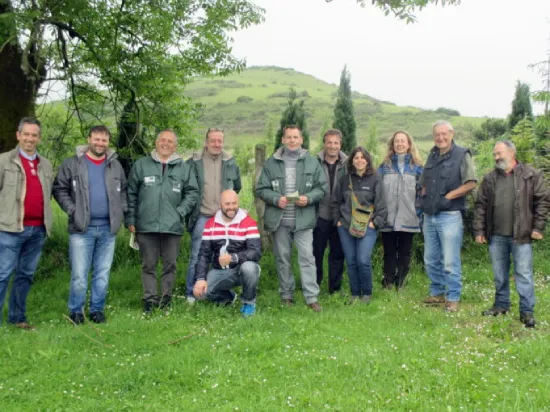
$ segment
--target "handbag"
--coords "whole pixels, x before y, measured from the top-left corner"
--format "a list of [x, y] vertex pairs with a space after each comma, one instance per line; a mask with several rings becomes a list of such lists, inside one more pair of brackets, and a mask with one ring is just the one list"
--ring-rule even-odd
[[350, 235], [357, 238], [363, 238], [367, 232], [369, 223], [371, 219], [371, 215], [374, 209], [373, 205], [366, 207], [359, 202], [355, 193], [353, 190], [351, 175], [349, 175], [349, 186], [351, 193], [351, 220], [349, 230]]

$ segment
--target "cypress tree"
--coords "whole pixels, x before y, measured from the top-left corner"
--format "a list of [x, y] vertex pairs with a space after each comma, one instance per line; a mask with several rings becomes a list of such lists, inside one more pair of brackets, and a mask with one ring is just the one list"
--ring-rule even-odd
[[333, 127], [340, 130], [343, 134], [342, 151], [348, 154], [357, 146], [356, 135], [356, 122], [354, 117], [353, 100], [352, 102], [351, 77], [346, 65], [341, 74], [340, 82], [336, 104], [334, 110], [334, 118]]
[[534, 119], [533, 114], [530, 97], [530, 90], [528, 85], [519, 81], [518, 80], [516, 87], [515, 96], [512, 102], [512, 111], [509, 117], [508, 122], [508, 127], [511, 132], [519, 122], [526, 117], [532, 121]]

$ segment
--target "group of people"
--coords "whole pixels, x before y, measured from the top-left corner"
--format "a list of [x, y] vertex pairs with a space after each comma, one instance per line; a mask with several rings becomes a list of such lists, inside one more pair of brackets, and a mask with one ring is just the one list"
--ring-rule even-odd
[[[76, 147], [76, 154], [64, 161], [55, 175], [50, 162], [36, 152], [41, 137], [39, 120], [23, 117], [17, 131], [18, 147], [0, 156], [0, 315], [13, 272], [7, 321], [22, 329], [33, 329], [26, 318], [26, 300], [45, 240], [52, 228], [51, 194], [68, 216], [70, 276], [68, 307], [71, 321], [77, 325], [86, 321], [85, 308], [90, 268], [92, 272], [88, 320], [98, 323], [106, 322], [104, 310], [116, 235], [124, 223], [136, 238], [141, 258], [144, 311], [170, 306], [176, 278], [176, 262], [185, 228], [192, 234], [186, 282], [186, 301], [192, 305], [196, 299], [207, 299], [223, 306], [237, 301], [233, 288], [241, 285], [241, 313], [246, 317], [254, 315], [262, 252], [258, 223], [239, 207], [240, 171], [232, 155], [224, 150], [224, 131], [215, 127], [207, 130], [203, 147], [186, 161], [177, 153], [177, 135], [169, 128], [158, 133], [152, 153], [135, 161], [127, 179], [115, 152], [109, 146], [111, 135], [105, 126], [91, 127], [86, 145]], [[352, 302], [370, 303], [373, 293], [371, 254], [380, 231], [384, 250], [382, 287], [399, 290], [406, 285], [415, 233], [424, 232], [424, 265], [430, 281], [429, 295], [423, 302], [429, 305], [443, 305], [448, 312], [458, 312], [462, 286], [461, 252], [466, 195], [478, 186], [471, 151], [455, 144], [453, 126], [445, 120], [433, 124], [434, 145], [424, 166], [411, 136], [402, 130], [391, 136], [383, 162], [377, 169], [367, 148], [355, 147], [348, 156], [341, 151], [343, 135], [338, 129], [328, 129], [323, 138], [323, 150], [314, 157], [304, 148], [301, 129], [291, 124], [283, 129], [282, 145], [265, 163], [254, 192], [265, 202], [263, 225], [272, 238], [282, 305], [294, 305], [295, 280], [291, 265], [292, 245], [297, 247], [301, 284], [306, 304], [315, 312], [322, 311], [318, 298], [324, 272], [324, 256], [328, 245], [328, 293], [340, 292], [346, 263]], [[498, 142], [493, 149], [495, 169], [485, 176], [477, 195], [473, 230], [477, 244], [489, 243], [496, 292], [494, 304], [481, 314], [496, 316], [510, 311], [510, 265], [514, 262], [514, 277], [520, 300], [520, 320], [528, 327], [535, 327], [532, 239], [542, 239], [550, 205], [550, 193], [539, 171], [517, 160], [515, 146], [509, 141]], [[163, 263], [158, 293], [156, 269], [159, 259]]]

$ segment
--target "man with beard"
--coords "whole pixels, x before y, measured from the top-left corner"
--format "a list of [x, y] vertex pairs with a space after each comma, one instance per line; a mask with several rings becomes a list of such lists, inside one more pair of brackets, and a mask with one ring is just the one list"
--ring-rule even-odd
[[496, 169], [485, 175], [477, 196], [474, 221], [474, 229], [475, 241], [480, 244], [489, 243], [489, 252], [492, 264], [496, 291], [494, 305], [481, 313], [485, 316], [496, 316], [508, 313], [510, 306], [510, 254], [513, 261], [516, 287], [520, 300], [520, 320], [527, 328], [535, 327], [534, 309], [535, 299], [533, 273], [533, 255], [531, 241], [542, 239], [550, 205], [550, 193], [544, 182], [542, 173], [529, 165], [516, 161], [516, 148], [511, 141], [501, 141], [496, 144], [493, 151]]
[[[198, 261], [196, 268], [196, 279], [193, 291], [195, 298], [205, 298], [219, 304], [225, 305], [233, 303], [236, 299], [236, 295], [231, 289], [238, 286], [242, 286], [241, 300], [243, 304], [240, 310], [244, 317], [255, 315], [255, 305], [257, 288], [260, 272], [260, 267], [258, 263], [262, 255], [260, 237], [257, 224], [244, 210], [239, 209], [238, 196], [234, 190], [225, 190], [220, 197], [220, 210], [206, 222], [203, 234]], [[210, 263], [214, 267], [207, 272]]]
[[84, 312], [88, 283], [88, 273], [92, 265], [91, 293], [89, 311], [89, 319], [96, 323], [102, 323], [106, 321], [104, 310], [110, 272], [114, 254], [116, 234], [123, 223], [124, 215], [127, 210], [126, 189], [126, 177], [114, 151], [109, 149], [110, 131], [104, 126], [95, 126], [90, 129], [87, 145], [76, 147], [76, 155], [64, 161], [54, 182], [53, 193], [56, 200], [68, 216], [69, 246], [69, 257], [71, 269], [71, 279], [68, 306], [71, 320], [77, 325], [85, 321]]
[[[128, 212], [127, 221], [129, 232], [136, 233], [142, 262], [142, 275], [144, 311], [149, 314], [155, 307], [165, 308], [171, 304], [173, 289], [176, 277], [176, 262], [187, 216], [194, 208], [198, 200], [197, 182], [192, 168], [176, 153], [177, 145], [177, 136], [173, 131], [168, 129], [160, 132], [155, 142], [155, 148], [150, 155], [137, 160], [132, 167], [128, 184]], [[161, 284], [161, 297], [157, 293], [157, 285], [156, 268], [160, 257], [163, 262]]]
[[313, 252], [315, 259], [318, 285], [321, 286], [323, 278], [323, 261], [327, 242], [330, 246], [330, 251], [328, 257], [328, 290], [330, 294], [340, 291], [344, 266], [344, 253], [340, 241], [336, 224], [332, 222], [331, 213], [331, 204], [332, 194], [336, 192], [336, 189], [340, 180], [347, 172], [346, 164], [347, 156], [341, 149], [343, 135], [339, 129], [328, 129], [323, 136], [323, 149], [318, 154], [319, 162], [325, 173], [326, 179], [328, 183], [328, 190], [319, 204], [317, 220], [313, 233]]

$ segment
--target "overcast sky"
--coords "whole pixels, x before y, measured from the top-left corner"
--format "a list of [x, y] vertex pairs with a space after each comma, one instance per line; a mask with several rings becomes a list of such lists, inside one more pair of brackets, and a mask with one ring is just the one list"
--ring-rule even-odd
[[546, 58], [550, 45], [550, 0], [463, 0], [461, 5], [453, 7], [430, 6], [417, 14], [418, 22], [410, 25], [389, 16], [385, 17], [380, 10], [369, 5], [363, 9], [353, 0], [334, 0], [330, 3], [320, 0], [252, 0], [266, 10], [265, 23], [234, 34], [234, 55], [247, 60], [247, 65], [273, 65], [292, 68], [331, 83], [338, 83], [342, 67], [347, 64], [352, 76], [352, 89], [400, 105], [408, 105], [431, 109], [446, 107], [459, 110], [462, 115], [475, 116], [505, 117], [509, 113], [517, 79], [528, 83], [533, 91], [542, 87], [540, 76], [526, 66]]

